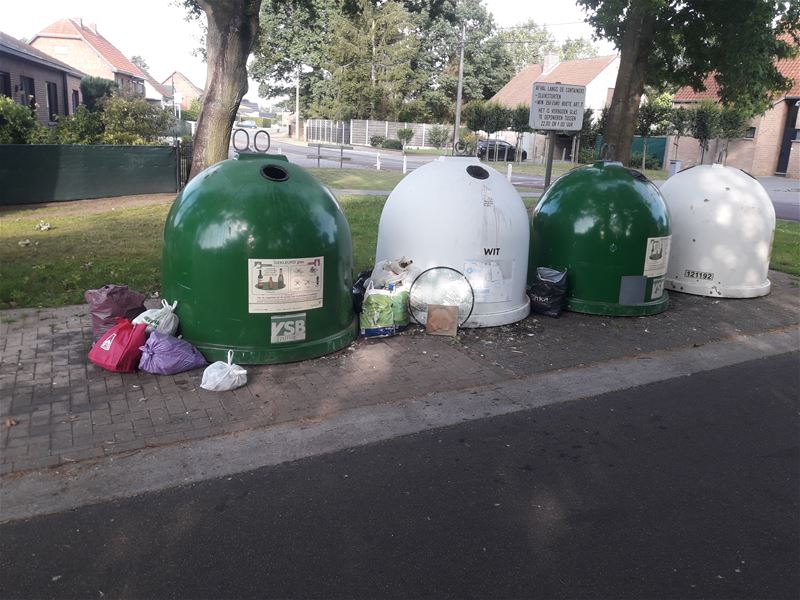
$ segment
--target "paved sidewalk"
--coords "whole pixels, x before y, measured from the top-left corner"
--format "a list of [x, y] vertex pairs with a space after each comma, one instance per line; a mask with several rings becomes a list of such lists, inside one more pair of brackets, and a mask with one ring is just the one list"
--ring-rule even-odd
[[560, 319], [532, 316], [514, 325], [478, 330], [463, 330], [457, 339], [428, 336], [418, 327], [398, 337], [382, 340], [359, 340], [346, 349], [319, 359], [292, 364], [248, 367], [248, 386], [231, 392], [215, 393], [199, 389], [202, 369], [174, 376], [157, 376], [141, 373], [120, 375], [103, 371], [85, 360], [92, 341], [88, 306], [2, 311], [0, 329], [0, 473], [7, 477], [23, 471], [133, 453], [143, 449], [294, 422], [305, 424], [320, 422], [349, 409], [407, 402], [439, 392], [486, 390], [512, 380], [571, 367], [600, 364], [618, 359], [647, 359], [662, 351], [693, 347], [771, 331], [791, 331], [800, 344], [800, 279], [772, 271], [773, 293], [763, 298], [747, 300], [723, 300], [672, 293], [668, 311], [651, 317], [619, 318], [565, 313]]

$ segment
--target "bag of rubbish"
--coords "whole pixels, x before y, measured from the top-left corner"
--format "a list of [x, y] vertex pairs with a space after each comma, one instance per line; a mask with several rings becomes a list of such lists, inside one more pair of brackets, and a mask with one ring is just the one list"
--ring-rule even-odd
[[144, 305], [145, 295], [130, 289], [125, 285], [108, 284], [98, 289], [88, 290], [84, 293], [84, 297], [90, 307], [93, 335], [93, 341], [97, 341], [105, 332], [116, 324], [118, 318], [132, 319], [146, 310]]
[[149, 373], [163, 375], [171, 375], [202, 367], [206, 367], [208, 363], [200, 352], [189, 342], [156, 330], [151, 333], [144, 346], [140, 348], [142, 354], [139, 364], [139, 369]]
[[376, 288], [383, 288], [387, 287], [391, 284], [398, 284], [409, 278], [409, 269], [413, 262], [405, 256], [395, 260], [383, 260], [376, 264], [371, 275], [371, 280]]
[[179, 320], [174, 311], [177, 305], [177, 301], [173, 302], [171, 306], [166, 300], [162, 300], [162, 308], [149, 309], [138, 315], [132, 322], [135, 324], [143, 323], [147, 325], [147, 332], [150, 333], [156, 331], [170, 335], [174, 335], [178, 328]]
[[227, 362], [219, 361], [213, 363], [207, 367], [203, 373], [201, 384], [201, 388], [211, 391], [227, 391], [235, 389], [244, 385], [247, 383], [247, 371], [238, 365], [232, 363], [233, 351], [229, 350]]
[[402, 284], [395, 285], [391, 284], [388, 288], [391, 294], [394, 325], [397, 332], [403, 331], [408, 327], [410, 322], [409, 301], [409, 290]]
[[365, 337], [389, 337], [395, 335], [396, 331], [394, 323], [394, 305], [391, 291], [387, 289], [376, 289], [373, 284], [369, 283], [366, 290], [360, 317], [360, 332]]
[[538, 267], [534, 283], [527, 290], [531, 305], [531, 311], [553, 317], [559, 317], [563, 309], [567, 288], [567, 272], [545, 267]]
[[372, 268], [359, 273], [352, 287], [352, 292], [353, 306], [356, 313], [361, 313], [366, 285], [372, 273]]
[[127, 319], [119, 318], [117, 323], [105, 332], [93, 346], [87, 356], [90, 361], [100, 367], [113, 372], [129, 373], [134, 372], [142, 354], [140, 347], [145, 343], [146, 333], [146, 328], [144, 324], [134, 325]]

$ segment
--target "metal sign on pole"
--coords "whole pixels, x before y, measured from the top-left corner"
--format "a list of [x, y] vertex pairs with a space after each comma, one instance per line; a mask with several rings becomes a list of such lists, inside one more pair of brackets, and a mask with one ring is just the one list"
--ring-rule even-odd
[[550, 185], [556, 133], [560, 131], [578, 131], [582, 130], [586, 88], [582, 85], [563, 84], [559, 82], [555, 83], [534, 82], [533, 88], [529, 123], [532, 129], [548, 131], [548, 144], [544, 186], [546, 190]]

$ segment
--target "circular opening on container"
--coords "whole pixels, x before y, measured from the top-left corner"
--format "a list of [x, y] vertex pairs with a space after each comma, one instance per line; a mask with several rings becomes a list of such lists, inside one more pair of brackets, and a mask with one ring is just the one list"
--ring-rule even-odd
[[489, 178], [489, 174], [487, 170], [480, 166], [475, 165], [471, 165], [466, 168], [467, 173], [472, 177], [477, 179], [484, 180]]
[[269, 180], [279, 182], [286, 181], [289, 177], [288, 172], [283, 168], [277, 165], [268, 164], [261, 169], [262, 176]]

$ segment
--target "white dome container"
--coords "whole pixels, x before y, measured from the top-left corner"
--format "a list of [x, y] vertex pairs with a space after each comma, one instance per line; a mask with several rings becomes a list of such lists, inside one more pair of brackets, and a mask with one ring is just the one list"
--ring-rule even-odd
[[472, 286], [475, 296], [474, 309], [463, 327], [484, 327], [508, 324], [524, 319], [531, 312], [526, 292], [527, 267], [530, 229], [527, 211], [518, 192], [499, 172], [483, 165], [476, 158], [442, 157], [413, 171], [396, 186], [387, 200], [381, 215], [376, 252], [376, 264], [383, 260], [405, 256], [413, 260], [414, 266], [421, 270], [441, 266], [453, 268], [465, 275]]
[[672, 244], [665, 287], [676, 291], [713, 297], [746, 298], [762, 296], [769, 293], [771, 284], [767, 277], [776, 219], [773, 205], [765, 189], [757, 180], [740, 169], [716, 164], [696, 166], [680, 172], [667, 180], [660, 189], [670, 211], [672, 227]]

